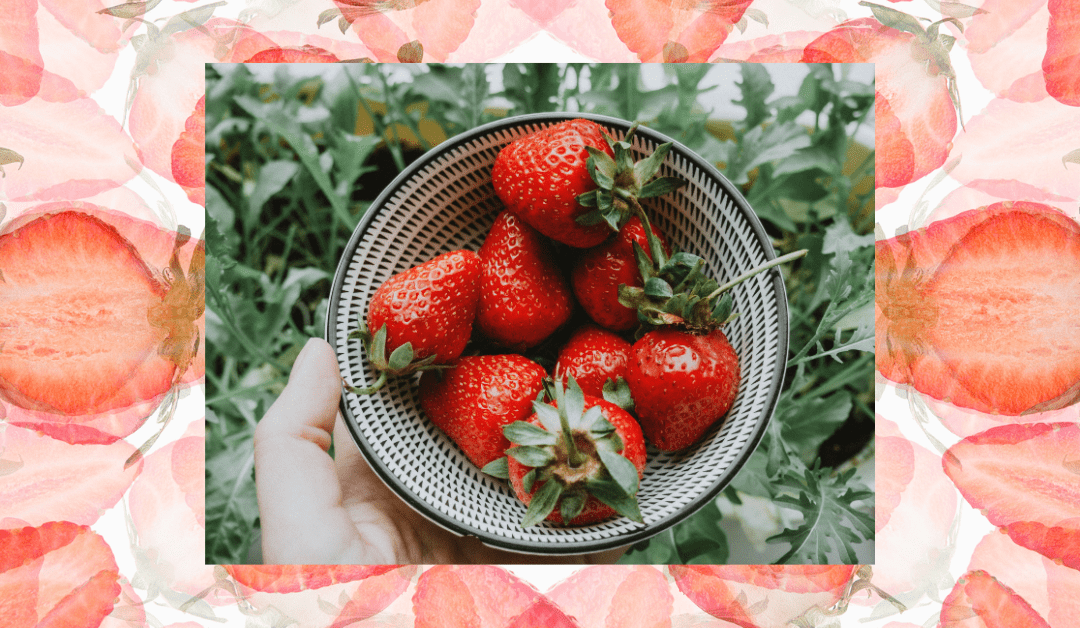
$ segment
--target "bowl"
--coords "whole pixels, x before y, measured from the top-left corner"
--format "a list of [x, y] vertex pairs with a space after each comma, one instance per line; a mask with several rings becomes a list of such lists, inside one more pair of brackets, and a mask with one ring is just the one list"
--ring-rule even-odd
[[[418, 377], [394, 378], [374, 396], [343, 394], [340, 411], [362, 453], [383, 481], [408, 504], [432, 521], [458, 535], [472, 535], [491, 547], [529, 554], [565, 555], [599, 551], [642, 541], [678, 523], [715, 498], [754, 451], [775, 408], [781, 389], [788, 347], [787, 301], [781, 274], [773, 268], [739, 285], [732, 292], [738, 317], [724, 329], [741, 362], [739, 393], [730, 413], [691, 448], [677, 453], [663, 453], [650, 446], [639, 496], [642, 524], [619, 516], [594, 525], [569, 527], [544, 522], [526, 530], [520, 525], [525, 509], [506, 482], [481, 473], [447, 437], [426, 419], [419, 405]], [[375, 377], [360, 342], [346, 337], [365, 320], [367, 306], [377, 287], [391, 276], [453, 249], [478, 250], [502, 206], [491, 183], [491, 169], [500, 149], [520, 137], [570, 118], [586, 118], [596, 121], [618, 140], [625, 136], [632, 124], [612, 117], [573, 113], [553, 113], [510, 117], [475, 128], [434, 147], [405, 169], [374, 201], [352, 235], [335, 273], [327, 314], [326, 339], [334, 347], [344, 381], [354, 386], [370, 385]], [[690, 183], [673, 193], [641, 202], [671, 245], [706, 259], [706, 271], [721, 283], [775, 257], [769, 237], [737, 188], [706, 161], [676, 141], [658, 174], [684, 178]], [[640, 126], [631, 143], [636, 160], [671, 139]]]

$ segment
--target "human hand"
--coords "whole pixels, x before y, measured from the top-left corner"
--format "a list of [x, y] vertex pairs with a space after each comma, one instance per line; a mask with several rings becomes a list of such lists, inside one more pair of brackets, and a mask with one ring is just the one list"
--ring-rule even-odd
[[[404, 502], [379, 479], [361, 455], [338, 412], [342, 382], [333, 350], [324, 340], [311, 338], [295, 360], [287, 387], [258, 424], [255, 435], [255, 471], [262, 532], [263, 562], [275, 564], [419, 564], [612, 563], [625, 552], [624, 548], [593, 554], [551, 558], [512, 553], [487, 547], [472, 537], [458, 537], [427, 520]], [[335, 456], [327, 454], [333, 439]]]

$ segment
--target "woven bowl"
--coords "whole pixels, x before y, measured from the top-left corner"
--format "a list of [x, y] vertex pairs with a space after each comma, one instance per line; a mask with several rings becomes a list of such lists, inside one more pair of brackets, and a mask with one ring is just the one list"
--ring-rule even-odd
[[[344, 393], [340, 409], [363, 455], [388, 486], [424, 516], [456, 534], [475, 536], [492, 547], [532, 554], [573, 554], [610, 549], [649, 538], [692, 514], [720, 492], [750, 455], [764, 431], [780, 394], [788, 345], [786, 297], [780, 273], [773, 269], [739, 285], [732, 293], [739, 317], [724, 329], [741, 362], [739, 394], [724, 422], [716, 424], [693, 448], [671, 455], [651, 448], [638, 495], [643, 524], [619, 516], [592, 526], [567, 527], [544, 523], [525, 530], [520, 525], [525, 509], [506, 483], [481, 473], [440, 430], [426, 419], [419, 405], [418, 376], [392, 379], [384, 389], [370, 397]], [[369, 385], [375, 378], [360, 342], [346, 339], [365, 319], [368, 304], [377, 287], [393, 275], [454, 249], [478, 250], [501, 207], [491, 182], [491, 168], [500, 149], [518, 138], [564, 120], [581, 117], [595, 120], [617, 138], [622, 139], [631, 127], [627, 121], [595, 115], [555, 113], [506, 118], [455, 136], [427, 152], [397, 177], [373, 203], [349, 241], [336, 271], [328, 309], [326, 338], [335, 349], [344, 381], [355, 386]], [[642, 201], [654, 223], [674, 247], [704, 257], [707, 271], [721, 283], [775, 257], [769, 238], [742, 196], [713, 166], [676, 142], [664, 161], [660, 176], [679, 176], [690, 183], [668, 196]], [[642, 126], [633, 137], [635, 160], [671, 139]]]

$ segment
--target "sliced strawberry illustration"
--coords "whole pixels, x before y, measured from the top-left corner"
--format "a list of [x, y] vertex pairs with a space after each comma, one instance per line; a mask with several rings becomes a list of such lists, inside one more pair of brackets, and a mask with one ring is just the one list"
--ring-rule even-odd
[[670, 565], [669, 569], [679, 589], [702, 610], [713, 616], [744, 628], [762, 628], [784, 625], [815, 605], [826, 608], [841, 599], [845, 588], [856, 568], [850, 565], [825, 566], [807, 565], [768, 566], [762, 565], [722, 566]]
[[39, 49], [37, 21], [34, 14], [38, 9], [38, 3], [33, 0], [14, 0], [5, 9], [5, 19], [0, 26], [0, 105], [7, 107], [22, 104], [37, 94], [41, 86], [44, 63]]
[[986, 572], [975, 570], [967, 573], [959, 579], [953, 589], [943, 602], [940, 617], [940, 628], [1008, 628], [1022, 626], [1026, 628], [1051, 628], [1049, 624], [1020, 596]]
[[315, 46], [307, 45], [295, 48], [275, 47], [261, 51], [246, 60], [245, 63], [335, 63], [341, 60], [326, 50]]
[[673, 610], [673, 599], [668, 581], [660, 570], [653, 566], [601, 565], [582, 569], [557, 585], [546, 595], [568, 615], [575, 618], [582, 627], [607, 626], [617, 626], [621, 628], [652, 628], [670, 621]]
[[1001, 426], [964, 439], [951, 447], [943, 457], [943, 468], [970, 504], [983, 512], [991, 523], [1003, 529], [1017, 543], [1073, 568], [1080, 569], [1080, 519], [1077, 515], [1076, 504], [1080, 503], [1080, 485], [1077, 481], [1080, 446], [1080, 424], [1072, 423], [1044, 424]]
[[1074, 0], [1049, 0], [1047, 6], [1050, 12], [1050, 21], [1047, 33], [1047, 50], [1042, 62], [1042, 66], [1047, 92], [1061, 103], [1073, 106], [1080, 106], [1080, 39], [1077, 35], [1080, 30], [1080, 6]]
[[753, 0], [607, 0], [605, 4], [610, 12], [612, 24], [620, 38], [643, 62], [706, 62], [727, 37]]
[[1068, 313], [1080, 306], [1080, 226], [1053, 208], [1034, 203], [1000, 203], [968, 212], [877, 244], [877, 368], [886, 378], [911, 385], [926, 395], [981, 412], [1017, 415], [1065, 407], [1080, 399], [1080, 338], [1068, 328]]
[[877, 155], [876, 183], [878, 187], [898, 187], [919, 179], [942, 165], [948, 156], [957, 127], [957, 118], [947, 70], [933, 63], [913, 63], [913, 56], [925, 58], [935, 41], [921, 39], [910, 33], [890, 28], [870, 17], [845, 22], [807, 45], [801, 62], [875, 63], [875, 102]]
[[288, 593], [325, 587], [334, 584], [359, 580], [383, 574], [398, 568], [398, 565], [224, 565], [226, 571], [239, 583], [256, 591], [272, 593]]
[[[82, 211], [65, 211], [37, 218], [0, 237], [0, 300], [6, 305], [0, 312], [0, 344], [5, 358], [0, 364], [0, 399], [27, 410], [66, 417], [89, 416], [121, 410], [163, 396], [187, 370], [197, 350], [200, 335], [196, 321], [202, 317], [201, 257], [193, 258], [187, 278], [178, 256], [188, 237], [174, 237], [174, 256], [170, 263], [171, 283], [144, 263], [134, 245], [103, 220]], [[73, 420], [64, 425], [34, 425], [56, 437], [75, 441], [110, 442], [105, 434], [96, 440]]]
[[172, 148], [172, 172], [174, 180], [182, 187], [190, 200], [195, 203], [202, 205], [205, 201], [205, 96], [199, 99], [193, 112], [186, 122], [184, 130]]
[[506, 626], [510, 628], [580, 628], [577, 621], [563, 612], [558, 606], [546, 597], [542, 596], [520, 614], [512, 618]]
[[0, 613], [6, 625], [16, 628], [39, 626], [61, 626], [77, 628], [95, 628], [110, 613], [120, 592], [119, 573], [111, 550], [102, 538], [87, 527], [65, 522], [50, 522], [42, 526], [0, 531]]
[[519, 616], [543, 596], [534, 589], [501, 567], [484, 565], [466, 566], [439, 565], [427, 569], [417, 580], [413, 603], [415, 628], [504, 628], [512, 618]]

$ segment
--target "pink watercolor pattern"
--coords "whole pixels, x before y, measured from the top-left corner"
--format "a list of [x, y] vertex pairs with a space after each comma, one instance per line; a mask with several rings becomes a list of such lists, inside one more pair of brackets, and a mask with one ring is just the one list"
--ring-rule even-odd
[[[878, 215], [884, 240], [1001, 203], [1034, 203], [1080, 226], [1080, 6], [1072, 0], [977, 0], [939, 4], [943, 13], [901, 0], [886, 5], [939, 23], [937, 40], [882, 25], [856, 0], [309, 0], [252, 3], [228, 0], [211, 5], [213, 18], [190, 1], [153, 3], [152, 27], [100, 0], [13, 0], [0, 17], [0, 234], [9, 233], [45, 207], [67, 206], [123, 224], [150, 223], [162, 238], [127, 231], [134, 247], [151, 268], [166, 268], [178, 225], [200, 224], [203, 62], [347, 60], [481, 62], [493, 60], [540, 35], [581, 56], [605, 62], [704, 61], [868, 61], [877, 64]], [[561, 569], [561, 581], [543, 591], [504, 568], [432, 566], [338, 576], [329, 568], [311, 567], [303, 577], [280, 574], [269, 589], [249, 586], [221, 567], [203, 565], [202, 417], [200, 408], [183, 410], [141, 461], [124, 468], [139, 444], [130, 437], [154, 407], [85, 418], [85, 428], [108, 436], [88, 442], [62, 436], [76, 432], [19, 425], [27, 411], [0, 394], [0, 616], [11, 626], [215, 626], [222, 617], [264, 625], [525, 627], [782, 626], [796, 620], [889, 628], [920, 626], [1074, 626], [1080, 607], [1080, 409], [1073, 401], [1035, 414], [1008, 415], [999, 407], [959, 406], [932, 391], [955, 389], [946, 369], [928, 387], [879, 376], [878, 456], [877, 565], [870, 569], [841, 566], [603, 566]], [[107, 111], [93, 96], [112, 80], [130, 87], [126, 106]], [[175, 383], [200, 389], [202, 349]], [[180, 201], [163, 213], [159, 193], [136, 183], [147, 178]], [[954, 68], [971, 68], [958, 88], [959, 104], [949, 94]], [[316, 16], [336, 7], [346, 22], [317, 25]], [[962, 240], [967, 230], [940, 230], [947, 248]], [[194, 239], [180, 254], [185, 269], [197, 253]], [[906, 321], [932, 333], [936, 321]], [[885, 592], [908, 607], [900, 616]]]

